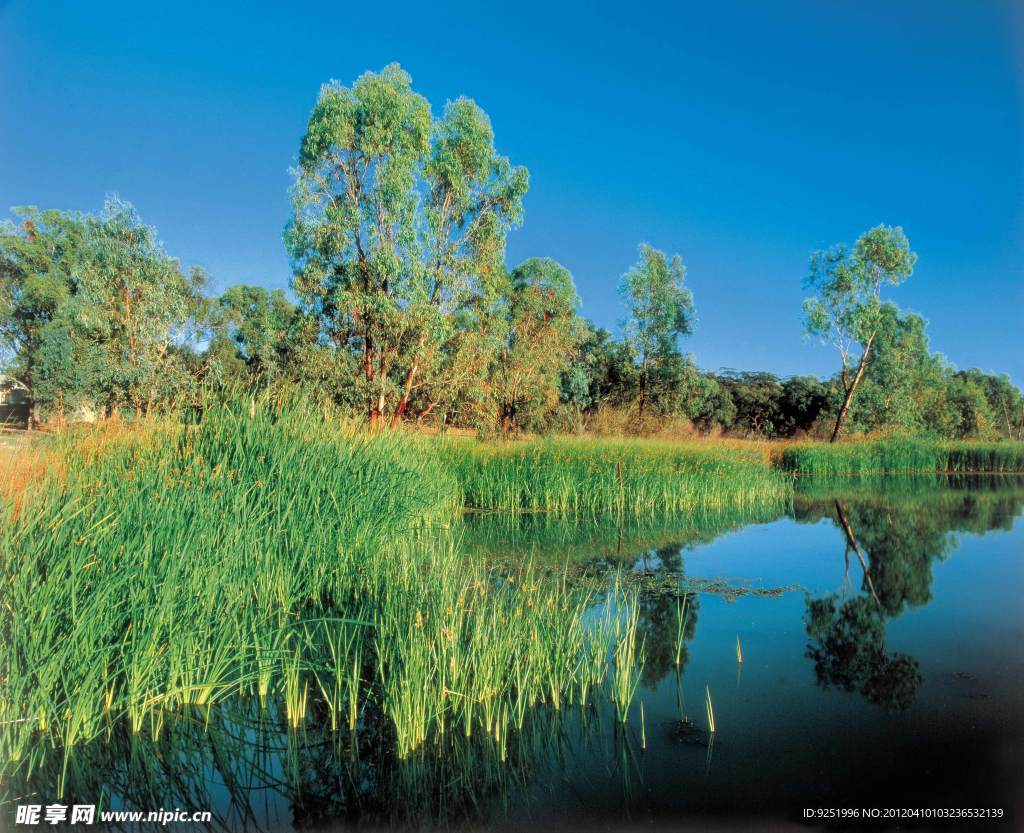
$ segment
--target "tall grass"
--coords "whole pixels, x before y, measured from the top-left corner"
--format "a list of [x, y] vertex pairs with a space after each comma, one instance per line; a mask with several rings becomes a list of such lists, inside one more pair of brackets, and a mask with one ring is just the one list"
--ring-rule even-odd
[[750, 508], [786, 504], [790, 490], [787, 477], [772, 470], [760, 452], [729, 446], [678, 443], [650, 440], [605, 440], [564, 438], [503, 444], [449, 443], [443, 450], [449, 468], [460, 485], [466, 506], [472, 509], [586, 515], [652, 515], [656, 513]]
[[834, 443], [800, 443], [785, 447], [779, 456], [779, 466], [799, 474], [829, 476], [855, 474], [899, 474], [939, 472], [950, 473], [1024, 472], [1024, 443], [1010, 442], [957, 442], [921, 439], [884, 439]]
[[311, 707], [324, 708], [336, 730], [356, 730], [367, 707], [384, 713], [399, 757], [450, 731], [488, 734], [504, 749], [506, 733], [535, 705], [576, 702], [603, 681], [612, 637], [583, 615], [591, 598], [566, 584], [537, 582], [529, 572], [498, 576], [464, 562], [450, 526], [461, 504], [459, 485], [440, 461], [415, 440], [396, 435], [369, 436], [326, 421], [302, 406], [282, 409], [265, 404], [250, 412], [247, 405], [218, 407], [193, 426], [154, 424], [140, 430], [100, 430], [63, 441], [64, 474], [21, 506], [16, 520], [9, 504], [2, 506], [9, 524], [0, 542], [0, 644], [0, 759], [29, 769], [52, 750], [70, 751], [123, 721], [135, 733], [159, 738], [170, 715], [185, 708], [210, 707], [239, 696], [280, 704], [290, 726], [301, 727]]
[[[337, 734], [358, 734], [370, 715], [387, 727], [386, 743], [403, 760], [430, 743], [457, 737], [486, 738], [501, 761], [538, 706], [554, 712], [604, 696], [623, 721], [635, 696], [645, 646], [636, 640], [636, 600], [616, 587], [604, 598], [523, 564], [497, 571], [466, 557], [458, 521], [463, 508], [566, 516], [568, 523], [611, 516], [614, 535], [600, 528], [618, 553], [624, 538], [669, 535], [652, 521], [659, 513], [686, 512], [696, 538], [789, 507], [794, 493], [790, 474], [773, 469], [758, 450], [650, 441], [558, 440], [492, 445], [363, 433], [303, 405], [245, 404], [211, 408], [194, 426], [168, 422], [100, 428], [51, 440], [37, 463], [37, 488], [0, 503], [0, 645], [0, 764], [31, 770], [56, 751], [64, 755], [121, 727], [158, 740], [175, 714], [247, 699], [279, 714], [292, 729], [305, 727], [314, 712]], [[793, 470], [841, 470], [859, 460], [870, 466], [1008, 468], [1018, 465], [1019, 445], [946, 444], [939, 450], [921, 443], [853, 444], [791, 447], [781, 464]], [[541, 525], [523, 545], [528, 550], [564, 538], [567, 530]], [[588, 615], [599, 600], [607, 615]], [[675, 650], [680, 664], [682, 629]]]

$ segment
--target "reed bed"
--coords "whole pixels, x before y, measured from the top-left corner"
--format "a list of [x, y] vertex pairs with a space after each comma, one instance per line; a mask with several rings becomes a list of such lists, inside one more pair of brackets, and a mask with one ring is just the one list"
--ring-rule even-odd
[[501, 444], [454, 442], [443, 447], [448, 466], [459, 483], [467, 508], [515, 513], [534, 512], [595, 517], [613, 515], [652, 515], [675, 512], [701, 512], [785, 506], [791, 493], [788, 476], [772, 469], [758, 449], [648, 440], [608, 440], [561, 438]]
[[[0, 541], [0, 643], [0, 761], [6, 770], [31, 769], [59, 750], [66, 762], [74, 749], [124, 724], [135, 734], [159, 739], [171, 716], [186, 709], [208, 709], [239, 697], [269, 704], [299, 729], [315, 707], [337, 732], [359, 732], [366, 710], [383, 715], [399, 758], [452, 732], [491, 737], [503, 759], [510, 733], [522, 727], [531, 709], [581, 703], [604, 687], [619, 634], [603, 618], [584, 615], [595, 602], [593, 592], [538, 578], [529, 568], [499, 575], [465, 561], [454, 525], [462, 503], [459, 482], [421, 442], [395, 433], [372, 436], [327, 421], [306, 407], [216, 407], [193, 426], [157, 422], [141, 430], [97, 430], [62, 440], [63, 470], [14, 514], [9, 503], [1, 505], [7, 527]], [[631, 601], [626, 597], [604, 600], [628, 617]]]
[[780, 467], [798, 474], [826, 476], [872, 474], [950, 473], [1005, 473], [1024, 472], [1024, 442], [953, 442], [937, 440], [888, 438], [877, 440], [854, 441], [831, 444], [821, 443], [797, 443], [782, 449], [778, 459]]

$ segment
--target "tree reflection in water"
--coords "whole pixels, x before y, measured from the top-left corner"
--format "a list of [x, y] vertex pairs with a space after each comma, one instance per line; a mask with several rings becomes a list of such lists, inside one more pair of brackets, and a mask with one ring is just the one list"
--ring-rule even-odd
[[[3, 777], [3, 803], [24, 803], [26, 798], [137, 809], [180, 807], [215, 811], [211, 828], [228, 831], [343, 826], [456, 827], [486, 824], [549, 793], [557, 804], [566, 790], [582, 783], [577, 767], [589, 766], [623, 790], [622, 807], [633, 807], [644, 770], [636, 726], [621, 727], [602, 700], [570, 709], [538, 708], [528, 715], [522, 731], [509, 734], [504, 760], [492, 736], [452, 731], [403, 761], [396, 756], [393, 730], [371, 697], [361, 708], [357, 733], [331, 732], [324, 705], [314, 702], [302, 727], [291, 731], [281, 705], [236, 698], [204, 710], [186, 710], [137, 735], [114, 717], [105, 736], [64, 756], [59, 748], [39, 749], [32, 761]], [[819, 685], [853, 692], [886, 709], [905, 709], [913, 703], [923, 676], [916, 658], [886, 648], [888, 621], [931, 600], [934, 563], [952, 553], [956, 533], [1008, 529], [1024, 504], [1024, 480], [991, 479], [953, 484], [918, 477], [912, 481], [800, 482], [792, 514], [801, 524], [830, 520], [842, 536], [847, 578], [837, 592], [806, 600], [807, 651]], [[775, 517], [724, 517], [652, 522], [634, 527], [552, 523], [535, 518], [510, 529], [507, 519], [480, 519], [467, 530], [467, 544], [497, 562], [532, 563], [561, 577], [571, 573], [595, 579], [595, 604], [610, 573], [628, 573], [638, 582], [639, 614], [638, 638], [646, 645], [642, 684], [654, 689], [674, 671], [681, 727], [690, 726], [682, 698], [682, 675], [697, 628], [701, 582], [686, 576], [685, 551], [728, 530]], [[680, 663], [675, 665], [681, 598], [687, 599]], [[648, 710], [647, 738], [657, 736]], [[124, 829], [143, 830], [147, 827], [133, 822]]]
[[[814, 522], [828, 516], [843, 533], [846, 574], [841, 592], [806, 600], [806, 628], [810, 641], [807, 651], [820, 686], [859, 692], [866, 700], [889, 710], [904, 710], [913, 703], [922, 679], [918, 661], [908, 654], [886, 650], [886, 624], [907, 609], [925, 605], [930, 600], [934, 561], [946, 559], [956, 546], [955, 531], [982, 533], [995, 529], [1008, 529], [1024, 503], [1024, 491], [1020, 478], [958, 478], [957, 489], [948, 489], [949, 478], [919, 478], [850, 481], [843, 490], [833, 483], [821, 488], [812, 484], [794, 501], [797, 521]], [[858, 594], [848, 599], [851, 551], [860, 561], [862, 580]]]

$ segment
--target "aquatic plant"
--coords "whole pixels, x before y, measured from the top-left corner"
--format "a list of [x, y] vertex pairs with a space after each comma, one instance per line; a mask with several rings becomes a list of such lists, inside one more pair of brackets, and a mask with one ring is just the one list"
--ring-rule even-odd
[[912, 438], [889, 438], [835, 443], [797, 443], [784, 448], [778, 458], [780, 467], [800, 474], [819, 475], [877, 474], [993, 472], [1024, 472], [1024, 442], [1003, 442], [949, 441]]
[[157, 422], [137, 429], [100, 428], [63, 439], [64, 472], [24, 503], [0, 542], [2, 570], [0, 639], [7, 649], [0, 663], [0, 763], [28, 767], [53, 750], [65, 757], [118, 722], [157, 739], [172, 714], [189, 707], [209, 708], [239, 695], [279, 704], [289, 726], [301, 727], [312, 709], [323, 709], [330, 726], [355, 731], [367, 707], [382, 711], [400, 757], [456, 726], [469, 735], [480, 729], [504, 748], [510, 725], [523, 726], [526, 712], [541, 704], [559, 708], [601, 685], [611, 649], [611, 633], [584, 615], [593, 593], [561, 582], [541, 581], [527, 568], [499, 576], [461, 557], [457, 531], [450, 528], [460, 509], [460, 489], [440, 460], [415, 439], [398, 434], [369, 435], [326, 420], [306, 406], [265, 402], [256, 407], [228, 404], [209, 411], [193, 426]]
[[681, 666], [683, 654], [685, 646], [687, 617], [688, 612], [687, 607], [689, 598], [689, 594], [683, 594], [675, 600], [677, 604], [676, 617], [676, 630], [674, 642], [675, 651], [674, 658], [674, 662], [677, 669]]
[[[640, 680], [640, 668], [643, 664], [644, 645], [642, 637], [638, 640], [639, 607], [638, 600], [635, 595], [626, 600], [623, 611], [614, 611], [614, 660], [611, 697], [619, 722], [626, 724], [629, 710]], [[613, 610], [610, 603], [605, 610]]]
[[648, 440], [609, 440], [562, 438], [499, 444], [452, 442], [444, 446], [443, 455], [462, 492], [466, 505], [469, 509], [588, 515], [638, 515], [685, 511], [738, 510], [786, 505], [791, 491], [787, 476], [771, 468], [759, 451], [730, 446]]

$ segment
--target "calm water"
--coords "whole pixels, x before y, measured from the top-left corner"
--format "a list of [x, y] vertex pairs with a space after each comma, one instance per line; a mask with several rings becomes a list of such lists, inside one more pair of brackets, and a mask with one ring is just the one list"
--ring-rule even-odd
[[[988, 808], [1004, 810], [1004, 819], [974, 822], [979, 829], [1019, 829], [1024, 820], [1024, 716], [1021, 709], [1024, 680], [1024, 479], [991, 478], [955, 481], [920, 477], [910, 481], [802, 482], [791, 512], [779, 517], [701, 518], [624, 527], [485, 517], [467, 519], [466, 550], [499, 563], [531, 559], [539, 566], [597, 584], [622, 571], [641, 589], [646, 662], [629, 724], [620, 727], [606, 706], [538, 711], [510, 742], [507, 762], [501, 763], [489, 738], [457, 738], [403, 763], [388, 754], [385, 724], [368, 712], [356, 746], [325, 731], [286, 732], [284, 716], [239, 701], [172, 720], [156, 743], [118, 733], [74, 756], [64, 803], [95, 803], [102, 793], [111, 807], [211, 809], [216, 830], [403, 826], [506, 829], [629, 828], [643, 827], [776, 829], [804, 825], [804, 808]], [[46, 803], [55, 797], [59, 765], [49, 762], [6, 790], [9, 800], [32, 794]], [[689, 599], [683, 662], [674, 664], [679, 594]], [[901, 826], [960, 831], [972, 822], [910, 819]], [[706, 686], [711, 693], [718, 732], [710, 736], [704, 703]]]

